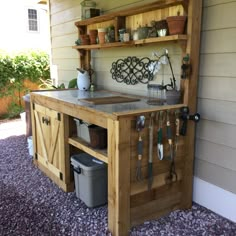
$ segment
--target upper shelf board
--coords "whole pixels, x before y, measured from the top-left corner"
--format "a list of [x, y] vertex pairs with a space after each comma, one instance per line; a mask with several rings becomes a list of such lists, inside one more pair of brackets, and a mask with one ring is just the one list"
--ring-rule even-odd
[[128, 9], [115, 12], [108, 14], [95, 17], [75, 22], [75, 24], [77, 27], [90, 25], [107, 21], [112, 20], [117, 17], [121, 17], [134, 15], [150, 11], [166, 8], [174, 6], [181, 5], [186, 9], [186, 8], [188, 1], [189, 0], [160, 0], [153, 3], [151, 3], [141, 6], [135, 7]]

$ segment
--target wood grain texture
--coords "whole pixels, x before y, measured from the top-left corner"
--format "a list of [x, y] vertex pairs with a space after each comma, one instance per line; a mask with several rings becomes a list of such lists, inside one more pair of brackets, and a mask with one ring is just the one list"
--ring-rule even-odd
[[126, 103], [140, 101], [140, 99], [136, 98], [127, 97], [119, 96], [111, 96], [113, 97], [108, 97], [92, 98], [84, 99], [80, 99], [80, 101], [87, 103], [96, 105], [107, 104], [124, 103]]

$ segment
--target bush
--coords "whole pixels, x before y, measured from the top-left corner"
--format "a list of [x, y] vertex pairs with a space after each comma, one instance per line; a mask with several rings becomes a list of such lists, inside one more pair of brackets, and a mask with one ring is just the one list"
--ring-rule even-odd
[[[24, 52], [13, 56], [5, 54], [0, 54], [0, 97], [12, 96], [12, 107], [10, 104], [9, 108], [15, 108], [12, 110], [18, 111], [22, 111], [21, 100], [21, 94], [27, 93], [29, 89], [24, 86], [24, 82], [26, 79], [34, 83], [38, 84], [42, 83], [42, 81], [50, 79], [50, 69], [49, 56], [47, 53], [40, 51], [30, 51], [28, 52]], [[20, 109], [16, 108], [17, 103]]]

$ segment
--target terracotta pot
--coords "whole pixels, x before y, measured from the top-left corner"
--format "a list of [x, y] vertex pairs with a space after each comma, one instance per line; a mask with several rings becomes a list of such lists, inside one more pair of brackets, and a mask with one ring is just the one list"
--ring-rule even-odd
[[102, 32], [98, 31], [98, 35], [99, 43], [101, 44], [105, 43], [105, 40], [106, 32], [102, 31], [100, 31]]
[[172, 35], [178, 34], [182, 34], [184, 33], [185, 25], [187, 17], [185, 16], [170, 16], [172, 17], [167, 17], [166, 19], [168, 24], [169, 34]]
[[97, 42], [97, 38], [98, 32], [95, 28], [95, 30], [89, 30], [89, 36], [91, 45], [92, 44], [96, 44]]
[[90, 43], [90, 39], [88, 34], [84, 34], [86, 35], [80, 35], [81, 43], [83, 45], [89, 45]]

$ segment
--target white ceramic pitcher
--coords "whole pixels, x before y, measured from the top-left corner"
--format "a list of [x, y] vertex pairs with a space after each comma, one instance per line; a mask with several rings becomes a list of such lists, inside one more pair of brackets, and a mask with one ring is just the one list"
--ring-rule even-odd
[[85, 71], [87, 70], [77, 68], [78, 73], [77, 80], [77, 86], [79, 90], [85, 90], [85, 91], [89, 89], [90, 85], [90, 80], [89, 76], [90, 78], [88, 71]]

